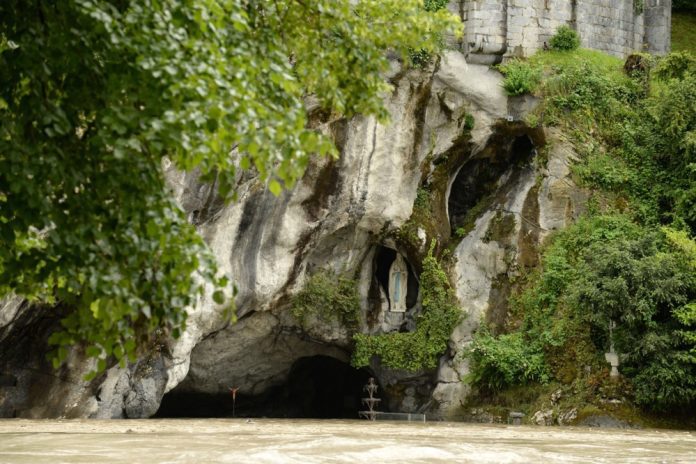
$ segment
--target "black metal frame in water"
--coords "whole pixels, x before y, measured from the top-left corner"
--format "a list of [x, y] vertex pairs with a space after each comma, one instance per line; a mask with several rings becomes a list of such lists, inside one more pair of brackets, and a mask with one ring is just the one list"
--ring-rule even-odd
[[362, 398], [361, 402], [367, 406], [368, 410], [364, 410], [359, 412], [360, 417], [363, 417], [369, 420], [375, 421], [378, 411], [375, 410], [375, 406], [381, 402], [381, 398], [375, 398], [374, 396], [379, 388], [375, 381], [374, 377], [370, 377], [367, 384], [362, 389], [367, 392], [368, 396], [367, 398]]

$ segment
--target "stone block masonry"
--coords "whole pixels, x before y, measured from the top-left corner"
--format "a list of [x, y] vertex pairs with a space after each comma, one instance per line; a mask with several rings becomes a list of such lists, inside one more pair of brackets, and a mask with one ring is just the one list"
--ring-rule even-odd
[[527, 56], [542, 48], [562, 25], [568, 25], [580, 34], [582, 46], [602, 51], [622, 58], [635, 51], [645, 51], [658, 54], [664, 54], [670, 51], [671, 21], [671, 0], [460, 0], [450, 2], [450, 10], [459, 12], [466, 26], [461, 48], [467, 55], [467, 60], [472, 63], [489, 64], [500, 62], [504, 57]]

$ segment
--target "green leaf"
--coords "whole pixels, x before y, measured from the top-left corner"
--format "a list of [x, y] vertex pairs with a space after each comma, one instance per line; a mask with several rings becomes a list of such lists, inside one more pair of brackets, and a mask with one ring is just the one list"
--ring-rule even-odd
[[93, 300], [90, 304], [90, 310], [92, 314], [95, 319], [99, 319], [100, 301], [99, 299], [95, 299], [97, 300]]
[[212, 296], [215, 303], [219, 305], [223, 304], [225, 301], [225, 297], [224, 293], [220, 290], [216, 290], [213, 294]]
[[95, 358], [101, 355], [102, 351], [102, 350], [95, 346], [89, 346], [86, 350], [86, 355], [90, 357]]
[[279, 182], [278, 182], [274, 179], [273, 179], [269, 182], [268, 187], [272, 194], [276, 196], [279, 196], [282, 190], [282, 188]]

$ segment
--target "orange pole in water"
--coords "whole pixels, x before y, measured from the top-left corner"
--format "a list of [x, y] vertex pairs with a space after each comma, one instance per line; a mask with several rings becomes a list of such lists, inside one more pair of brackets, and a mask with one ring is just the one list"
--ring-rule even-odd
[[233, 419], [235, 416], [236, 396], [239, 387], [228, 387], [229, 390], [232, 396], [233, 402]]

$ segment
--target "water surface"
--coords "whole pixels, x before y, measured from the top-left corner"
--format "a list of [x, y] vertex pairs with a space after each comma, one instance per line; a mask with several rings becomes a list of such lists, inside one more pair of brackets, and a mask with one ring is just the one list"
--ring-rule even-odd
[[494, 426], [439, 422], [435, 423], [374, 422], [346, 420], [317, 420], [231, 419], [177, 420], [71, 420], [43, 421], [11, 419], [0, 421], [0, 463], [223, 463], [413, 463], [696, 463], [696, 434], [692, 432], [643, 430], [635, 431], [579, 428]]

